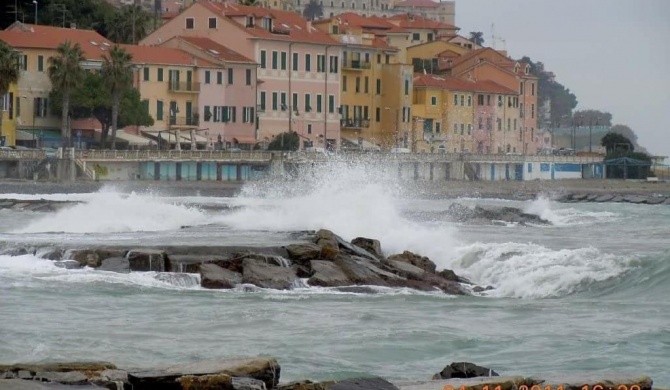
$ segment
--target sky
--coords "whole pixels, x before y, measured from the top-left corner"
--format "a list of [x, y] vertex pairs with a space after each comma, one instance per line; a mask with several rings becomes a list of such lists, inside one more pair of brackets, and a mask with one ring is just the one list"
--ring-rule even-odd
[[471, 30], [484, 32], [485, 46], [492, 46], [492, 23], [495, 36], [505, 39], [506, 43], [496, 40], [495, 49], [501, 49], [505, 46], [510, 56], [517, 58], [527, 55], [534, 61], [543, 61], [546, 70], [555, 72], [557, 81], [577, 95], [579, 109], [596, 109], [613, 113], [613, 124], [626, 124], [636, 132], [639, 144], [647, 148], [651, 154], [670, 156], [670, 44], [667, 39], [670, 35], [670, 0], [456, 0], [456, 25], [461, 28], [461, 35], [468, 37]]

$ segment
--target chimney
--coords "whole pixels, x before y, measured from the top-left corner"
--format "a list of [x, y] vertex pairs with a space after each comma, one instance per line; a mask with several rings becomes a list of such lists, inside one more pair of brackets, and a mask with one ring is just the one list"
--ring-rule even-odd
[[306, 21], [307, 28], [307, 32], [310, 33], [311, 33], [312, 29], [312, 21], [308, 21], [310, 20]]
[[77, 27], [76, 28], [76, 24], [75, 22], [71, 22], [70, 25], [70, 29], [76, 29]]

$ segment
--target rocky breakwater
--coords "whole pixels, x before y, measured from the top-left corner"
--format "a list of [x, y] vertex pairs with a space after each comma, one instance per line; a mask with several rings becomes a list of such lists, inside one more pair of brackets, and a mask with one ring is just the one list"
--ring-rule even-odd
[[654, 205], [670, 205], [670, 194], [653, 193], [651, 194], [618, 194], [614, 193], [610, 194], [594, 193], [570, 193], [559, 197], [555, 200], [565, 203], [603, 203], [607, 202], [639, 204]]
[[478, 225], [499, 225], [516, 224], [524, 226], [531, 225], [551, 225], [550, 221], [543, 219], [537, 215], [526, 213], [521, 209], [513, 207], [506, 207], [488, 206], [484, 207], [476, 205], [472, 207], [456, 202], [450, 205], [448, 209], [443, 211], [419, 212], [415, 212], [411, 213], [413, 217], [425, 220], [437, 219], [460, 223]]
[[152, 390], [156, 389], [179, 390], [474, 390], [530, 390], [534, 388], [557, 390], [653, 390], [653, 382], [649, 377], [623, 374], [600, 375], [580, 374], [569, 376], [538, 377], [532, 376], [500, 376], [495, 370], [467, 362], [454, 362], [433, 376], [432, 380], [400, 381], [392, 383], [385, 379], [377, 377], [364, 377], [316, 382], [305, 380], [279, 384], [281, 369], [276, 359], [256, 357], [244, 357], [212, 360], [137, 370], [119, 368], [114, 364], [103, 362], [81, 362], [69, 363], [0, 365], [0, 388], [18, 390], [69, 389]]
[[57, 201], [41, 199], [37, 200], [33, 199], [32, 200], [10, 199], [0, 199], [0, 210], [4, 209], [18, 211], [48, 212], [54, 212], [74, 205], [80, 203], [75, 201]]

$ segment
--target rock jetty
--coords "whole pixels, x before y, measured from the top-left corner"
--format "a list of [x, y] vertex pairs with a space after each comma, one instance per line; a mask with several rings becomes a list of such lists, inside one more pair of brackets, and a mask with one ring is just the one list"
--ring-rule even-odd
[[67, 389], [152, 390], [158, 389], [175, 390], [443, 390], [447, 389], [462, 390], [475, 390], [490, 389], [513, 390], [530, 389], [534, 387], [569, 390], [598, 389], [597, 384], [604, 390], [614, 389], [623, 390], [653, 390], [653, 381], [648, 377], [617, 374], [602, 376], [584, 374], [567, 377], [501, 376], [491, 369], [466, 362], [455, 362], [447, 366], [430, 380], [392, 382], [378, 377], [367, 377], [317, 382], [306, 380], [280, 384], [281, 367], [275, 358], [242, 357], [202, 361], [144, 369], [122, 369], [111, 363], [103, 362], [89, 362], [0, 365], [0, 390], [26, 390]]
[[570, 193], [561, 196], [556, 199], [556, 201], [566, 203], [585, 203], [589, 202], [598, 203], [603, 203], [607, 202], [620, 203], [643, 204], [650, 205], [670, 205], [670, 195], [662, 194], [613, 194], [591, 193]]
[[13, 248], [0, 250], [0, 254], [19, 255], [33, 253], [55, 262], [58, 266], [69, 269], [88, 267], [104, 271], [124, 273], [149, 271], [179, 275], [198, 274], [201, 287], [209, 289], [232, 289], [240, 286], [252, 290], [256, 288], [284, 290], [314, 286], [335, 288], [350, 292], [376, 292], [373, 286], [441, 292], [454, 295], [464, 295], [474, 288], [468, 280], [447, 269], [438, 271], [436, 264], [427, 257], [408, 251], [386, 255], [379, 240], [362, 237], [355, 238], [349, 242], [329, 230], [320, 230], [316, 232], [303, 232], [299, 242], [279, 247], [178, 247], [125, 248], [117, 247], [87, 248]]

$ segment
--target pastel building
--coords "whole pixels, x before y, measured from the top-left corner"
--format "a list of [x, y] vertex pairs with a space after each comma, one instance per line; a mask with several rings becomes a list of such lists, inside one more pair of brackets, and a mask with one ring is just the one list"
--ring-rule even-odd
[[324, 32], [316, 28], [296, 13], [227, 3], [197, 2], [153, 32], [140, 43], [144, 45], [159, 45], [175, 36], [208, 38], [260, 64], [257, 72], [258, 82], [257, 108], [258, 118], [258, 141], [268, 143], [281, 132], [294, 131], [301, 137], [301, 147], [337, 148], [340, 142], [340, 61], [342, 53], [341, 45]]
[[16, 143], [16, 119], [20, 114], [20, 106], [21, 100], [19, 96], [17, 96], [17, 85], [14, 83], [9, 86], [7, 93], [3, 96], [0, 96], [0, 115], [2, 116], [2, 120], [0, 128], [0, 146], [14, 146]]

